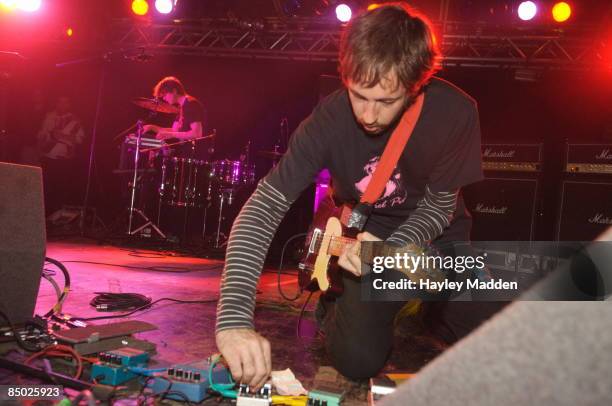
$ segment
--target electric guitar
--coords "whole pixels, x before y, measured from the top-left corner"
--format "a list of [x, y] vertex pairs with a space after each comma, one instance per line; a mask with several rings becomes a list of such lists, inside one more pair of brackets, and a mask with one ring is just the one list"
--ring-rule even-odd
[[[335, 205], [331, 197], [326, 197], [322, 202], [314, 217], [306, 242], [304, 258], [299, 265], [298, 282], [301, 290], [315, 291], [320, 290], [327, 295], [338, 296], [343, 293], [342, 272], [346, 272], [338, 264], [338, 258], [347, 246], [358, 241], [354, 238], [357, 232], [344, 226], [342, 220], [350, 214], [350, 209], [346, 206], [339, 207]], [[394, 247], [382, 243], [378, 244], [360, 244], [359, 249], [360, 256], [365, 263], [372, 264], [375, 257], [393, 256], [406, 254], [418, 256], [437, 255], [432, 247], [426, 250], [414, 244], [401, 247]], [[446, 278], [446, 273], [441, 269], [420, 267], [415, 270], [397, 269], [416, 283], [423, 279], [440, 282]]]

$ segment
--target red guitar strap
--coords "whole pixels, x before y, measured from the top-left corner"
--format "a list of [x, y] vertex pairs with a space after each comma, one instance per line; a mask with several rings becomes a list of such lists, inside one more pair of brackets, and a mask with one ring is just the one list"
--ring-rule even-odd
[[373, 204], [380, 198], [391, 175], [413, 131], [422, 109], [424, 98], [424, 93], [421, 93], [416, 99], [414, 103], [405, 111], [398, 125], [392, 134], [388, 142], [369, 183], [360, 200], [361, 203]]
[[378, 200], [382, 194], [413, 131], [421, 112], [424, 101], [424, 93], [420, 93], [417, 97], [415, 101], [403, 114], [398, 125], [392, 134], [386, 146], [379, 162], [366, 189], [361, 197], [359, 205], [354, 209], [348, 222], [348, 227], [355, 227], [361, 230], [364, 226], [372, 206]]

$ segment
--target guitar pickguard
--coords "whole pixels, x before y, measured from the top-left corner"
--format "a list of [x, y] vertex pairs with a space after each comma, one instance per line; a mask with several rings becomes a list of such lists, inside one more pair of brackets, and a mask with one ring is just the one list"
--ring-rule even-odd
[[315, 262], [312, 275], [312, 279], [317, 281], [320, 290], [326, 292], [330, 286], [327, 273], [331, 255], [328, 254], [328, 248], [332, 237], [337, 237], [342, 236], [342, 226], [339, 220], [334, 217], [330, 217], [327, 222], [322, 242], [319, 248]]
[[341, 295], [343, 290], [342, 279], [342, 270], [337, 264], [337, 257], [328, 254], [327, 249], [331, 236], [338, 237], [347, 232], [339, 219], [343, 208], [336, 206], [331, 198], [327, 197], [321, 203], [316, 213], [307, 239], [305, 248], [306, 254], [299, 266], [298, 281], [301, 289], [311, 291], [322, 290], [326, 295], [337, 296]]

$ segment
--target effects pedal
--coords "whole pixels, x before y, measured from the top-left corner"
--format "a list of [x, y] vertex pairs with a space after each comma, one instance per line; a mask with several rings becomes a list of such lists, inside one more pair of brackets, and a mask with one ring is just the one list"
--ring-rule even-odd
[[[198, 403], [204, 400], [208, 395], [208, 390], [210, 386], [209, 379], [209, 372], [210, 364], [208, 360], [204, 360], [186, 364], [177, 364], [153, 375], [153, 379], [149, 386], [156, 395], [162, 394], [166, 392], [165, 398], [174, 400], [183, 401], [187, 399], [191, 402]], [[215, 384], [226, 384], [231, 383], [229, 371], [222, 365], [216, 365], [211, 374]]]
[[255, 392], [251, 392], [249, 386], [245, 384], [240, 384], [237, 396], [236, 402], [236, 406], [267, 406], [271, 405], [272, 401], [272, 389], [270, 384], [265, 384], [260, 390]]
[[91, 374], [91, 379], [102, 384], [116, 386], [128, 381], [137, 377], [135, 373], [129, 370], [132, 367], [141, 367], [146, 366], [149, 360], [149, 354], [144, 351], [126, 347], [120, 349], [99, 353], [99, 361], [92, 365]]
[[334, 388], [321, 387], [317, 387], [309, 392], [308, 397], [307, 406], [339, 406], [345, 393]]

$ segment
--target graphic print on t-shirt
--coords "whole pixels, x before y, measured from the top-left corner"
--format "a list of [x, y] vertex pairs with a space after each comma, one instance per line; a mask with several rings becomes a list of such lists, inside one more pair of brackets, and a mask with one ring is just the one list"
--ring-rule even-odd
[[[401, 174], [397, 167], [396, 167], [386, 185], [382, 196], [377, 201], [374, 206], [376, 209], [385, 208], [403, 204], [407, 198], [407, 193], [401, 182]], [[354, 184], [360, 194], [364, 193], [380, 160], [380, 156], [375, 156], [369, 160], [367, 164], [363, 167], [364, 173], [364, 177]]]

